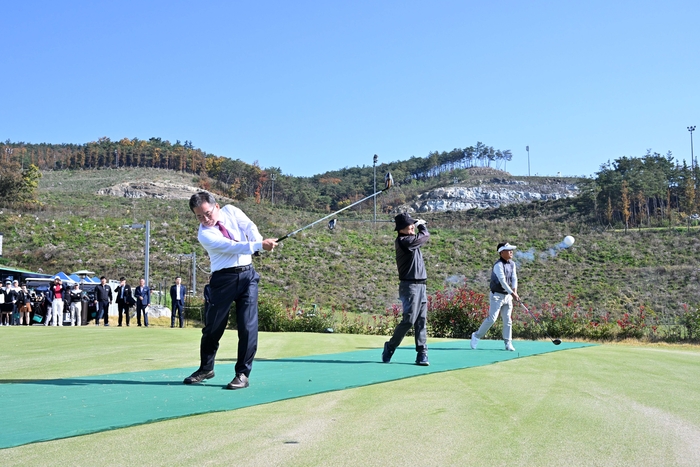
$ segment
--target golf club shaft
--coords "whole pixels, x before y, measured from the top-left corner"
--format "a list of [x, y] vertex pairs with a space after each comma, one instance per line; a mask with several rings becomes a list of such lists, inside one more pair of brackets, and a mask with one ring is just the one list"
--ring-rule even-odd
[[277, 242], [279, 242], [293, 236], [302, 231], [313, 226], [314, 225], [332, 217], [343, 211], [374, 197], [384, 192], [387, 188], [384, 189], [364, 198], [349, 205], [320, 219], [292, 232], [285, 235], [277, 239]]
[[[523, 301], [518, 301], [521, 306], [540, 326], [542, 324], [541, 323], [537, 318], [522, 302]], [[546, 330], [547, 329], [543, 329], [544, 332], [547, 337], [556, 345], [557, 345], [562, 342], [558, 339], [554, 339], [550, 336]]]

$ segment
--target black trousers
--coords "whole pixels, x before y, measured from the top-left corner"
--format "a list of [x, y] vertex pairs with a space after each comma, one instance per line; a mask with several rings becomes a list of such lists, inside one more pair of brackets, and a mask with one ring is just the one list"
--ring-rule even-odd
[[175, 300], [172, 300], [172, 307], [173, 307], [171, 315], [171, 327], [174, 327], [175, 323], [176, 315], [177, 314], [179, 321], [179, 327], [183, 329], [184, 323], [183, 318], [184, 304]]
[[118, 325], [122, 326], [122, 318], [123, 312], [126, 316], [126, 324], [128, 327], [130, 320], [129, 312], [130, 306], [125, 303], [120, 301], [121, 302], [117, 302], [118, 306]]
[[229, 318], [229, 311], [232, 303], [236, 302], [236, 320], [238, 332], [238, 354], [235, 369], [236, 374], [242, 373], [249, 377], [252, 367], [253, 360], [257, 350], [258, 336], [258, 285], [260, 277], [251, 264], [249, 269], [239, 272], [235, 272], [226, 269], [214, 272], [210, 280], [211, 290], [211, 302], [207, 312], [205, 328], [203, 328], [200, 349], [200, 370], [208, 371], [213, 370], [217, 351], [219, 347], [219, 342], [227, 326]]

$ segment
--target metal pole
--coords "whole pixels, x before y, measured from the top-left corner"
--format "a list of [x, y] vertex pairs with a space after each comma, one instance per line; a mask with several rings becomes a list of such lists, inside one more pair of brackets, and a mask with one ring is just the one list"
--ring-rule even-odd
[[530, 145], [526, 146], [526, 150], [528, 155], [528, 176], [530, 176], [530, 159], [529, 150], [529, 146]]
[[150, 285], [149, 284], [149, 256], [150, 234], [150, 221], [148, 220], [146, 221], [145, 242], [145, 275], [144, 277], [146, 286]]
[[276, 178], [276, 174], [274, 173], [272, 173], [270, 179], [271, 177], [272, 185], [271, 204], [274, 205], [274, 183]]
[[[375, 154], [373, 158], [373, 165], [374, 179], [373, 192], [376, 192], [376, 165], [378, 160], [378, 156]], [[376, 228], [377, 207], [377, 199], [375, 196], [374, 201], [374, 224]]]
[[196, 254], [194, 251], [192, 254], [192, 296], [196, 295]]
[[692, 165], [694, 169], [696, 165], [697, 165], [694, 159], [693, 148], [693, 132], [696, 128], [697, 127], [693, 126], [686, 127], [690, 133], [691, 145], [691, 167]]

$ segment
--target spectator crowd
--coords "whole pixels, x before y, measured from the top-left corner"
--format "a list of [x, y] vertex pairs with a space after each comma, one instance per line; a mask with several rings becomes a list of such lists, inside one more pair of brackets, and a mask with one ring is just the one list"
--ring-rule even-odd
[[[6, 280], [4, 287], [0, 288], [0, 326], [25, 326], [32, 325], [55, 326], [80, 326], [92, 321], [95, 326], [109, 326], [109, 306], [113, 303], [117, 304], [118, 314], [117, 326], [130, 326], [132, 317], [131, 310], [134, 306], [137, 326], [149, 327], [148, 311], [151, 301], [152, 292], [144, 278], [139, 278], [139, 285], [133, 288], [127, 282], [125, 277], [120, 277], [118, 286], [112, 290], [105, 276], [101, 276], [99, 284], [83, 284], [76, 282], [69, 286], [57, 275], [47, 286], [28, 288], [26, 283], [19, 284], [18, 280]], [[184, 327], [184, 309], [187, 290], [181, 283], [181, 278], [177, 277], [170, 290], [170, 294], [172, 306], [171, 327], [175, 327], [177, 317], [180, 328]]]

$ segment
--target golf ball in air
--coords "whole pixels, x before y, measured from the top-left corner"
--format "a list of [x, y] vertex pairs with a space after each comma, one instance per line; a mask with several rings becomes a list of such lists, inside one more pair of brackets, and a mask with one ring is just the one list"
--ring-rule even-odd
[[567, 247], [569, 247], [573, 245], [575, 241], [574, 237], [572, 236], [566, 236], [563, 241], [564, 245]]

